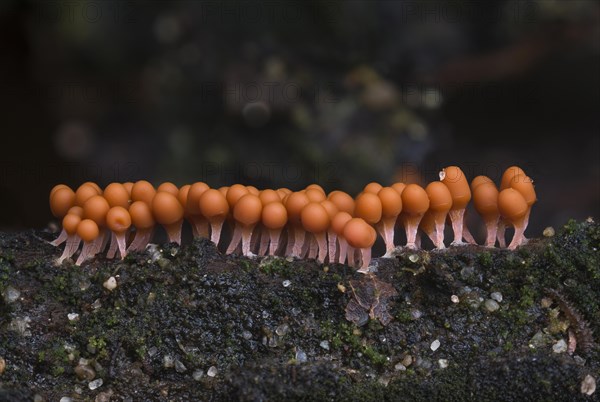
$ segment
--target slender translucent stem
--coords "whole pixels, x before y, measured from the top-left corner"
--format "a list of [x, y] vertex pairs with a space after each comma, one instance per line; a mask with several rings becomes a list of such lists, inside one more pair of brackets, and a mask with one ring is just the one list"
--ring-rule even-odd
[[108, 250], [106, 254], [106, 258], [110, 259], [114, 258], [118, 249], [118, 246], [115, 233], [112, 233], [111, 236], [110, 245]]
[[49, 243], [54, 246], [58, 246], [68, 240], [68, 235], [64, 229], [65, 228], [63, 228], [60, 233], [59, 236], [53, 241]]
[[338, 237], [339, 246], [339, 250], [338, 263], [343, 264], [345, 263], [347, 258], [348, 252], [348, 244], [344, 237]]
[[179, 246], [181, 243], [181, 232], [182, 228], [183, 220], [179, 220], [178, 222], [164, 226], [168, 236], [169, 242], [173, 242], [178, 244]]
[[497, 235], [499, 217], [497, 216], [492, 219], [488, 219], [485, 223], [487, 232], [485, 246], [489, 248], [494, 248], [495, 246]]
[[501, 248], [505, 248], [506, 246], [506, 237], [505, 239], [506, 224], [505, 220], [501, 217], [500, 219], [497, 226], [497, 238], [499, 243], [499, 247]]
[[333, 230], [329, 229], [327, 233], [328, 241], [328, 261], [331, 263], [336, 262], [337, 237], [337, 235]]
[[292, 249], [292, 253], [291, 255], [295, 257], [302, 257], [302, 248], [304, 244], [306, 232], [302, 229], [303, 228], [297, 227], [295, 228], [294, 229], [294, 243]]
[[269, 232], [270, 240], [269, 251], [269, 255], [275, 255], [279, 246], [280, 237], [281, 235], [282, 229], [270, 229]]
[[116, 239], [120, 255], [121, 260], [122, 259], [127, 255], [126, 246], [126, 232], [122, 232], [118, 233], [113, 233], [113, 235]]
[[61, 256], [57, 259], [57, 263], [60, 264], [66, 259], [71, 257], [78, 249], [81, 242], [80, 238], [77, 234], [73, 234], [68, 236], [66, 242], [65, 247]]
[[328, 248], [327, 241], [326, 232], [322, 232], [320, 233], [316, 233], [315, 232], [314, 237], [318, 246], [318, 260], [322, 263], [324, 263], [328, 253]]
[[310, 233], [311, 234], [307, 234], [309, 247], [308, 258], [310, 259], [317, 258], [318, 252], [318, 245], [314, 234]]
[[236, 221], [234, 228], [231, 241], [226, 251], [227, 254], [230, 254], [234, 252], [237, 248], [242, 238], [242, 234], [241, 225], [239, 225]]
[[451, 245], [462, 245], [464, 244], [462, 240], [463, 238], [463, 221], [465, 209], [461, 209], [459, 210], [450, 210], [448, 214], [449, 214], [452, 224], [454, 235], [454, 240]]
[[267, 253], [268, 248], [270, 240], [269, 230], [265, 227], [261, 227], [260, 230], [260, 245], [258, 254], [262, 256], [266, 255]]
[[416, 237], [419, 224], [420, 220], [422, 219], [422, 215], [415, 215], [411, 216], [406, 216], [404, 224], [406, 233], [407, 241], [406, 247], [410, 249], [417, 249], [416, 241]]
[[355, 267], [356, 263], [355, 252], [355, 248], [349, 245], [347, 247], [347, 261], [349, 266], [354, 267]]
[[210, 222], [211, 230], [211, 241], [218, 247], [224, 221], [222, 220], [219, 221], [212, 221]]
[[244, 256], [246, 256], [251, 257], [256, 255], [250, 251], [252, 234], [253, 234], [254, 225], [249, 225], [251, 226], [243, 226], [241, 231], [242, 245], [242, 252]]
[[357, 272], [364, 273], [368, 273], [369, 271], [369, 267], [371, 259], [371, 249], [370, 247], [368, 248], [361, 248], [360, 250], [362, 262], [361, 267]]
[[508, 249], [513, 250], [515, 249], [523, 243], [525, 227], [523, 222], [519, 222], [519, 223], [514, 225], [515, 227], [515, 231], [511, 242], [508, 247]]
[[380, 223], [381, 227], [380, 231], [386, 247], [386, 252], [383, 257], [387, 258], [391, 257], [392, 253], [395, 249], [394, 238], [395, 231], [394, 228], [396, 220], [396, 216], [392, 218], [383, 218]]

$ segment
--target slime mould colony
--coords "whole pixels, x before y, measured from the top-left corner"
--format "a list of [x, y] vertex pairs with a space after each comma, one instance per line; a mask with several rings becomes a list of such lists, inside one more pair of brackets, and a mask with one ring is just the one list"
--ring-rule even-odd
[[151, 240], [158, 224], [164, 228], [171, 242], [180, 243], [183, 221], [189, 222], [195, 237], [209, 237], [218, 246], [224, 224], [231, 227], [231, 241], [225, 252], [232, 253], [240, 248], [244, 256], [273, 255], [316, 258], [321, 262], [347, 263], [363, 272], [368, 272], [372, 247], [379, 232], [387, 248], [384, 257], [391, 257], [395, 249], [394, 231], [397, 224], [405, 228], [408, 249], [418, 249], [421, 244], [421, 232], [425, 233], [439, 250], [444, 248], [444, 228], [448, 217], [454, 233], [453, 246], [476, 242], [464, 224], [465, 210], [470, 199], [487, 227], [486, 247], [494, 247], [497, 239], [501, 248], [506, 246], [504, 233], [507, 225], [516, 229], [508, 249], [514, 249], [525, 241], [524, 234], [536, 196], [532, 181], [520, 167], [512, 166], [504, 172], [499, 190], [490, 178], [483, 176], [474, 177], [470, 185], [461, 169], [451, 165], [440, 172], [440, 181], [431, 182], [424, 188], [416, 184], [395, 183], [387, 188], [371, 182], [354, 198], [341, 190], [327, 194], [317, 183], [295, 192], [285, 188], [259, 190], [255, 187], [238, 184], [213, 189], [203, 182], [178, 187], [167, 181], [156, 188], [144, 179], [134, 183], [111, 183], [103, 190], [96, 184], [89, 182], [83, 184], [75, 191], [65, 185], [55, 185], [50, 194], [50, 207], [54, 216], [62, 220], [62, 232], [52, 244], [56, 246], [65, 243], [64, 251], [56, 262], [60, 263], [75, 254], [83, 243], [76, 265], [80, 264], [106, 249], [108, 242], [107, 258], [114, 258], [117, 251], [122, 259], [131, 250], [143, 250]]

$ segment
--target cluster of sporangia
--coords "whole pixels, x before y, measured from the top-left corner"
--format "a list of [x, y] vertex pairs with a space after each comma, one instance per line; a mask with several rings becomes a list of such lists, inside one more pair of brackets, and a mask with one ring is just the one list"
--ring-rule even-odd
[[522, 169], [512, 166], [503, 173], [500, 192], [491, 179], [485, 176], [478, 176], [469, 184], [460, 168], [451, 165], [440, 172], [440, 181], [432, 182], [424, 188], [416, 184], [395, 183], [388, 188], [371, 182], [354, 198], [342, 191], [325, 192], [319, 185], [313, 184], [296, 193], [286, 188], [261, 190], [240, 184], [212, 189], [202, 181], [179, 188], [168, 181], [155, 188], [145, 180], [134, 183], [112, 183], [103, 190], [92, 182], [84, 183], [75, 191], [65, 185], [55, 185], [50, 194], [50, 207], [55, 217], [62, 219], [62, 232], [52, 245], [67, 243], [58, 263], [73, 256], [83, 241], [83, 247], [75, 264], [80, 264], [105, 249], [110, 238], [107, 258], [113, 258], [118, 251], [122, 259], [130, 250], [143, 250], [152, 238], [155, 228], [160, 225], [165, 229], [171, 242], [180, 243], [183, 220], [190, 222], [195, 237], [208, 237], [218, 245], [224, 223], [228, 223], [232, 229], [231, 241], [226, 252], [233, 253], [241, 246], [242, 255], [279, 255], [315, 258], [322, 262], [348, 263], [366, 273], [371, 259], [371, 250], [378, 232], [386, 244], [386, 258], [395, 250], [394, 229], [398, 223], [405, 228], [407, 241], [406, 248], [413, 249], [420, 247], [420, 230], [429, 237], [438, 249], [444, 249], [444, 229], [447, 217], [451, 220], [454, 236], [453, 246], [463, 244], [463, 239], [475, 245], [475, 241], [463, 223], [466, 205], [471, 200], [487, 226], [486, 247], [494, 247], [497, 238], [501, 247], [505, 247], [504, 232], [506, 226], [513, 226], [515, 230], [509, 249], [514, 249], [525, 241], [524, 233], [536, 196], [532, 182]]

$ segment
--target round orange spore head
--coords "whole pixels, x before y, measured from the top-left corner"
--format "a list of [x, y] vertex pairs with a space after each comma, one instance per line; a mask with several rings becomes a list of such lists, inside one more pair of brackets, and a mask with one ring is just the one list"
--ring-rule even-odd
[[50, 208], [53, 215], [58, 218], [63, 218], [67, 213], [69, 209], [75, 205], [76, 201], [76, 196], [75, 192], [66, 186], [61, 188], [56, 189], [52, 194], [50, 198]]
[[500, 191], [510, 187], [510, 183], [515, 176], [519, 175], [526, 176], [525, 172], [520, 167], [516, 166], [512, 166], [508, 168], [504, 171], [504, 172], [501, 179]]
[[305, 190], [314, 189], [321, 191], [324, 195], [325, 193], [325, 192], [323, 188], [320, 185], [316, 184], [309, 184], [305, 189]]
[[146, 203], [142, 201], [137, 201], [132, 203], [129, 209], [129, 213], [131, 217], [132, 222], [135, 227], [139, 229], [149, 229], [155, 226], [156, 223], [152, 213], [151, 206]]
[[401, 182], [398, 182], [391, 185], [391, 187], [395, 190], [401, 195], [403, 191], [406, 186], [406, 184]]
[[339, 210], [335, 204], [329, 200], [324, 200], [319, 203], [323, 206], [327, 212], [330, 219], [330, 220], [334, 218], [334, 217], [339, 211]]
[[354, 214], [356, 217], [364, 219], [368, 224], [374, 224], [380, 221], [382, 216], [382, 203], [380, 199], [376, 194], [366, 192], [362, 192], [357, 198], [356, 197]]
[[77, 235], [85, 242], [90, 242], [98, 238], [99, 234], [99, 228], [97, 224], [93, 220], [89, 219], [84, 219], [78, 224], [77, 229]]
[[284, 205], [280, 202], [272, 202], [264, 206], [261, 217], [263, 225], [269, 229], [279, 229], [283, 228], [286, 224], [288, 219], [287, 211]]
[[147, 203], [148, 205], [152, 205], [152, 201], [156, 193], [154, 186], [146, 180], [141, 180], [134, 183], [131, 192], [131, 198], [132, 202], [138, 201], [142, 201]]
[[228, 202], [230, 206], [230, 208], [233, 208], [240, 198], [249, 193], [249, 191], [246, 187], [246, 186], [239, 184], [235, 184], [231, 186], [230, 187], [226, 196]]
[[529, 177], [521, 175], [515, 175], [510, 182], [510, 187], [518, 191], [523, 196], [527, 203], [531, 207], [537, 200], [537, 198], [533, 183], [533, 180]]
[[480, 185], [486, 183], [493, 183], [493, 182], [490, 178], [486, 176], [481, 175], [476, 177], [471, 181], [471, 183], [470, 188], [472, 192]]
[[200, 213], [210, 221], [224, 220], [228, 213], [230, 208], [225, 196], [218, 190], [214, 189], [209, 189], [203, 193], [199, 201]]
[[182, 220], [184, 213], [184, 209], [176, 197], [172, 194], [168, 192], [157, 192], [152, 201], [152, 211], [155, 219], [159, 224], [166, 225], [170, 225]]
[[70, 189], [70, 187], [64, 184], [57, 184], [51, 189], [49, 197], [51, 200], [52, 195], [59, 189], [66, 188]]
[[122, 184], [128, 192], [131, 197], [131, 193], [134, 183], [130, 182], [126, 182]]
[[500, 214], [511, 222], [514, 223], [524, 218], [529, 208], [523, 196], [516, 190], [511, 188], [508, 188], [501, 191], [498, 196], [498, 207]]
[[367, 248], [372, 247], [376, 239], [376, 233], [372, 226], [360, 218], [353, 218], [348, 221], [344, 227], [343, 234], [349, 245], [356, 248]]
[[250, 186], [246, 186], [246, 187], [249, 193], [258, 196], [260, 194], [260, 190], [254, 186]]
[[221, 186], [223, 187], [219, 187], [218, 189], [222, 194], [223, 196], [227, 197], [228, 189], [229, 191], [229, 186]]
[[179, 188], [174, 184], [170, 182], [165, 182], [160, 184], [156, 191], [159, 192], [166, 192], [170, 193], [175, 196], [177, 196], [179, 192]]
[[241, 197], [236, 203], [233, 209], [233, 216], [236, 221], [245, 226], [253, 226], [261, 220], [262, 210], [262, 204], [258, 196], [250, 193], [248, 193]]
[[363, 192], [366, 193], [378, 194], [378, 193], [382, 188], [383, 187], [381, 184], [374, 182], [370, 182], [372, 183], [369, 183], [363, 188]]
[[109, 204], [103, 196], [99, 195], [96, 195], [91, 197], [87, 200], [83, 206], [84, 218], [93, 220], [98, 226], [106, 226], [106, 216], [110, 208]]
[[106, 219], [107, 225], [110, 230], [116, 233], [122, 233], [127, 231], [131, 227], [132, 221], [128, 210], [124, 208], [119, 206], [115, 206], [110, 209], [107, 214]]
[[344, 211], [341, 211], [336, 214], [332, 220], [331, 225], [332, 230], [339, 236], [343, 235], [344, 225], [345, 227], [346, 223], [352, 219], [352, 216], [348, 213]]
[[464, 209], [467, 205], [471, 198], [471, 193], [469, 184], [463, 171], [458, 166], [450, 166], [445, 168], [439, 173], [440, 181], [446, 185], [450, 191], [453, 203], [452, 208], [454, 210]]
[[197, 182], [191, 185], [188, 191], [188, 195], [186, 200], [185, 209], [188, 215], [201, 215], [199, 204], [199, 200], [203, 193], [209, 189], [209, 187], [206, 183], [202, 182]]
[[183, 186], [179, 189], [177, 196], [178, 200], [183, 207], [184, 205], [184, 210], [186, 210], [187, 206], [187, 200], [189, 192], [191, 185], [188, 184]]
[[419, 215], [423, 215], [429, 208], [429, 199], [426, 191], [420, 186], [416, 184], [410, 184], [406, 186], [401, 195], [402, 200], [403, 204], [403, 213], [415, 216]]
[[97, 195], [101, 193], [97, 188], [97, 186], [94, 186], [88, 182], [81, 185], [76, 191], [76, 199], [75, 203], [79, 206], [83, 206], [86, 201], [91, 197]]
[[450, 210], [453, 203], [452, 196], [448, 187], [439, 181], [436, 181], [429, 183], [425, 190], [430, 201], [429, 206], [430, 209], [435, 212], [445, 212]]
[[311, 188], [306, 188], [305, 193], [308, 198], [311, 202], [318, 202], [322, 201], [326, 199], [326, 196], [322, 189], [318, 189], [313, 187]]
[[79, 215], [67, 213], [69, 214], [65, 215], [62, 221], [62, 226], [68, 235], [73, 235], [77, 232], [77, 228], [82, 219]]
[[287, 210], [288, 214], [288, 221], [294, 225], [300, 225], [300, 215], [302, 210], [310, 201], [304, 192], [295, 192], [288, 195], [285, 201], [285, 206]]
[[380, 191], [377, 194], [381, 202], [382, 206], [382, 218], [390, 218], [397, 217], [400, 213], [402, 209], [402, 202], [401, 195], [395, 190], [391, 187], [382, 187]]
[[259, 197], [264, 206], [272, 202], [281, 202], [281, 199], [277, 191], [270, 189], [264, 189], [266, 190], [263, 190], [259, 193]]
[[111, 183], [104, 189], [103, 196], [107, 201], [111, 207], [120, 206], [127, 209], [129, 206], [130, 198], [130, 194], [124, 185], [120, 183]]
[[326, 209], [318, 202], [310, 202], [302, 209], [301, 214], [301, 221], [303, 228], [307, 231], [311, 233], [321, 233], [325, 231], [329, 228], [330, 223], [330, 219]]
[[76, 215], [82, 218], [83, 218], [83, 208], [79, 206], [73, 206], [68, 210], [67, 214], [71, 214]]
[[498, 190], [493, 182], [485, 182], [477, 186], [473, 191], [473, 204], [477, 212], [484, 218], [496, 216], [499, 213], [498, 208], [498, 197], [499, 193]]
[[354, 214], [355, 202], [353, 198], [348, 194], [344, 192], [340, 191], [333, 191], [328, 195], [328, 199], [335, 204], [338, 209], [342, 211], [346, 212], [351, 215]]

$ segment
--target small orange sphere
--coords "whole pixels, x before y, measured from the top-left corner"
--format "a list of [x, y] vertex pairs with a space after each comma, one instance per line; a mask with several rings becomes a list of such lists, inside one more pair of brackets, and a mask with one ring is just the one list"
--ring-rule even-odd
[[416, 184], [409, 184], [404, 189], [401, 196], [403, 204], [403, 213], [410, 215], [423, 215], [429, 208], [429, 199], [426, 191], [420, 186]]
[[120, 206], [127, 209], [129, 206], [130, 198], [130, 194], [122, 183], [111, 183], [106, 187], [104, 191], [103, 196], [107, 201], [111, 207]]
[[254, 225], [261, 220], [262, 208], [262, 204], [258, 196], [248, 193], [240, 198], [236, 203], [233, 209], [233, 216], [235, 220], [243, 225], [248, 226]]
[[494, 183], [492, 182], [486, 182], [478, 185], [473, 192], [473, 204], [477, 212], [484, 218], [496, 216], [498, 215], [498, 197], [499, 193]]
[[439, 181], [434, 181], [429, 184], [425, 189], [425, 190], [430, 201], [429, 205], [429, 209], [435, 212], [446, 212], [450, 210], [453, 203], [452, 196], [449, 190], [446, 185]]
[[510, 183], [515, 176], [519, 175], [526, 176], [525, 172], [520, 167], [516, 166], [512, 166], [508, 168], [504, 171], [504, 172], [501, 179], [500, 191], [510, 187]]
[[162, 225], [171, 225], [183, 219], [184, 211], [183, 207], [175, 196], [168, 192], [157, 192], [152, 201], [152, 211], [156, 221]]
[[448, 187], [452, 196], [452, 210], [457, 210], [464, 209], [467, 205], [471, 198], [471, 192], [469, 184], [463, 171], [458, 166], [450, 166], [443, 169], [440, 173], [440, 181]]
[[281, 202], [281, 199], [277, 191], [270, 189], [264, 189], [266, 190], [263, 190], [259, 193], [259, 197], [264, 206], [272, 202]]
[[285, 206], [287, 210], [288, 214], [288, 220], [294, 225], [300, 225], [300, 215], [302, 210], [310, 201], [305, 193], [301, 192], [295, 192], [288, 195], [285, 201]]
[[86, 201], [91, 197], [97, 195], [101, 193], [97, 188], [88, 182], [83, 184], [79, 186], [76, 192], [76, 199], [75, 203], [79, 206], [83, 206]]
[[240, 198], [249, 193], [249, 190], [244, 186], [240, 184], [235, 184], [231, 186], [230, 187], [227, 193], [226, 197], [229, 204], [230, 208], [233, 208]]
[[254, 186], [246, 186], [247, 189], [249, 193], [258, 196], [260, 194], [260, 190], [259, 190]]
[[97, 224], [93, 220], [89, 219], [84, 219], [78, 224], [77, 229], [77, 235], [85, 242], [90, 242], [98, 238], [99, 234], [99, 228]]
[[344, 227], [343, 234], [344, 237], [350, 246], [357, 248], [367, 248], [372, 247], [376, 239], [376, 233], [372, 226], [371, 226], [361, 218], [354, 218], [349, 220]]
[[377, 194], [381, 202], [382, 206], [382, 217], [386, 218], [390, 218], [397, 217], [400, 213], [402, 209], [402, 202], [401, 195], [395, 190], [391, 187], [382, 187]]
[[230, 209], [226, 199], [220, 191], [215, 189], [209, 189], [202, 194], [199, 201], [200, 213], [210, 221], [217, 220], [224, 220]]
[[533, 183], [533, 180], [529, 177], [521, 175], [515, 175], [510, 182], [510, 187], [516, 190], [523, 196], [527, 203], [531, 207], [537, 200], [537, 198]]
[[122, 233], [126, 231], [131, 227], [132, 221], [129, 212], [124, 208], [119, 206], [115, 206], [110, 209], [107, 214], [106, 219], [107, 225], [110, 230], [116, 233]]
[[76, 215], [80, 217], [83, 217], [83, 208], [79, 206], [74, 206], [69, 209], [67, 214], [71, 214]]
[[266, 205], [265, 205], [262, 211], [262, 216], [261, 216], [263, 225], [269, 229], [279, 229], [283, 228], [286, 224], [288, 219], [287, 211], [284, 205], [280, 202], [272, 202]]
[[177, 196], [178, 200], [183, 207], [184, 205], [184, 210], [186, 209], [187, 205], [187, 201], [191, 185], [188, 184], [183, 186], [179, 189]]
[[333, 219], [335, 216], [339, 211], [339, 210], [335, 204], [329, 200], [324, 200], [319, 203], [323, 206], [327, 212], [330, 219]]
[[62, 226], [65, 231], [68, 235], [73, 235], [77, 232], [77, 228], [82, 219], [81, 220], [81, 216], [74, 214], [69, 213], [63, 218], [62, 222]]
[[401, 182], [398, 182], [391, 185], [391, 187], [395, 190], [401, 195], [403, 191], [406, 186], [407, 185]]
[[355, 204], [355, 208], [354, 213], [356, 217], [364, 219], [367, 223], [371, 224], [375, 224], [381, 220], [382, 214], [382, 203], [380, 199], [376, 194], [366, 192], [362, 192], [356, 199]]
[[344, 211], [351, 215], [354, 214], [355, 202], [353, 198], [348, 194], [344, 192], [340, 191], [333, 191], [328, 195], [328, 199], [335, 204], [340, 211]]
[[131, 193], [134, 183], [130, 182], [126, 182], [122, 184], [128, 192], [129, 196], [131, 196]]
[[70, 187], [64, 184], [59, 184], [57, 185], [56, 185], [51, 189], [49, 197], [51, 199], [53, 194], [59, 189], [65, 188], [70, 189]]
[[83, 206], [84, 218], [93, 220], [98, 226], [106, 226], [106, 216], [110, 208], [110, 206], [107, 201], [102, 195], [96, 195], [91, 197], [87, 200]]
[[490, 178], [486, 176], [481, 175], [476, 177], [472, 180], [470, 187], [472, 192], [480, 185], [486, 183], [493, 183], [493, 182]]
[[142, 201], [137, 201], [132, 203], [128, 211], [131, 217], [132, 222], [134, 226], [139, 229], [149, 229], [155, 226], [156, 223], [152, 213], [150, 205]]
[[158, 192], [166, 192], [170, 193], [175, 196], [177, 196], [179, 192], [179, 188], [174, 184], [170, 182], [165, 182], [160, 184], [158, 188], [155, 190]]
[[307, 231], [313, 233], [321, 233], [327, 230], [330, 224], [330, 219], [326, 209], [318, 202], [310, 202], [302, 209], [300, 218], [303, 228]]
[[331, 225], [332, 230], [338, 235], [341, 236], [343, 233], [344, 227], [348, 221], [352, 220], [352, 216], [348, 213], [344, 211], [341, 211], [336, 214], [332, 220]]
[[228, 189], [229, 191], [229, 186], [223, 186], [218, 189], [222, 194], [223, 196], [227, 197]]
[[309, 184], [305, 189], [305, 190], [314, 189], [318, 190], [324, 194], [325, 194], [325, 192], [323, 188], [320, 185], [316, 184]]
[[498, 207], [500, 214], [514, 224], [514, 223], [518, 222], [524, 218], [529, 208], [525, 199], [518, 191], [508, 187], [500, 192], [498, 198]]
[[378, 192], [384, 187], [380, 184], [375, 182], [371, 182], [364, 187], [363, 192], [366, 193], [378, 194]]
[[138, 201], [142, 201], [147, 203], [148, 205], [152, 205], [152, 201], [156, 193], [156, 191], [152, 184], [145, 180], [141, 180], [134, 183], [131, 192], [131, 198], [132, 202]]
[[75, 192], [66, 186], [61, 188], [56, 189], [50, 198], [50, 208], [53, 215], [58, 218], [63, 218], [67, 213], [70, 208], [75, 205], [76, 200], [76, 196]]
[[326, 199], [326, 195], [325, 194], [322, 190], [313, 187], [305, 190], [305, 193], [308, 198], [311, 202], [318, 202], [322, 201]]
[[191, 215], [201, 215], [199, 200], [203, 193], [209, 189], [209, 187], [206, 183], [202, 182], [193, 183], [188, 191], [185, 207], [186, 212]]

